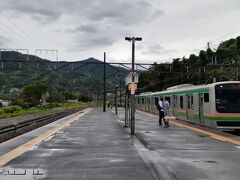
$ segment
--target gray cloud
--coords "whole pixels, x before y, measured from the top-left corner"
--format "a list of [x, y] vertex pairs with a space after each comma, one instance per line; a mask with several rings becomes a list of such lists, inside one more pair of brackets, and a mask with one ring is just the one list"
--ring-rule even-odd
[[109, 26], [88, 26], [82, 25], [84, 26], [80, 26], [75, 29], [69, 31], [73, 34], [75, 40], [73, 44], [68, 50], [73, 51], [88, 50], [90, 49], [101, 48], [113, 45], [115, 43], [121, 40], [123, 41], [123, 36], [124, 38], [126, 34], [130, 34], [133, 33], [129, 30], [127, 30], [120, 28], [115, 28], [109, 25]]
[[[134, 0], [130, 1], [126, 0], [57, 0], [43, 0], [39, 1], [29, 0], [0, 0], [0, 5], [3, 13], [8, 13], [15, 14], [17, 16], [26, 15], [32, 18], [34, 21], [44, 25], [51, 24], [49, 23], [62, 25], [60, 26], [56, 26], [56, 32], [61, 33], [71, 33], [74, 37], [74, 41], [70, 48], [72, 50], [79, 50], [93, 48], [97, 48], [103, 46], [109, 46], [113, 44], [121, 38], [127, 35], [136, 34], [133, 32], [129, 33], [130, 31], [127, 27], [144, 23], [150, 22], [164, 14], [162, 10], [156, 8], [146, 0]], [[70, 29], [68, 24], [65, 28], [64, 25], [68, 23], [71, 22]], [[61, 20], [62, 17], [69, 18], [68, 20]]]
[[[52, 23], [53, 25], [61, 24], [60, 26], [56, 26], [56, 32], [61, 33], [71, 33], [74, 37], [74, 41], [77, 40], [74, 45], [70, 45], [72, 50], [86, 49], [103, 46], [109, 46], [116, 42], [118, 39], [130, 34], [136, 34], [126, 29], [126, 27], [140, 24], [150, 22], [164, 14], [161, 10], [155, 7], [145, 0], [134, 0], [130, 1], [126, 0], [57, 0], [43, 0], [39, 1], [33, 0], [0, 0], [0, 6], [3, 13], [9, 13], [14, 14], [18, 17], [22, 15], [28, 15], [36, 22], [45, 25]], [[64, 25], [70, 21], [72, 25], [67, 29]], [[61, 17], [68, 17], [69, 19], [61, 19]]]
[[144, 54], [160, 54], [161, 52], [164, 48], [162, 46], [158, 45], [150, 45], [146, 48], [147, 49], [142, 52]]
[[[154, 59], [154, 56], [167, 58], [187, 56], [192, 53], [198, 53], [199, 49], [205, 48], [207, 42], [210, 41], [216, 44], [228, 38], [234, 37], [239, 31], [238, 17], [240, 16], [240, 0], [203, 0], [201, 1], [187, 0], [180, 1], [176, 0], [79, 0], [0, 0], [1, 13], [15, 21], [28, 33], [40, 41], [44, 42], [44, 46], [53, 47], [59, 44], [59, 48], [63, 51], [70, 49], [71, 53], [66, 52], [69, 56], [77, 54], [87, 56], [94, 56], [90, 53], [102, 52], [102, 48], [107, 49], [112, 52], [117, 60], [118, 57], [125, 58], [129, 52], [128, 49], [129, 44], [122, 42], [124, 36], [139, 36], [143, 37], [143, 43], [137, 43], [136, 48], [144, 60], [146, 56]], [[5, 35], [9, 35], [18, 45], [18, 41], [13, 33], [7, 31]], [[8, 19], [0, 19], [8, 23]], [[236, 29], [236, 33], [230, 33]], [[158, 45], [159, 41], [161, 45]]]
[[72, 46], [71, 46], [67, 49], [72, 52], [81, 51], [89, 50], [92, 49], [97, 48], [101, 48], [105, 46], [109, 46], [113, 44], [113, 43], [117, 41], [117, 39], [113, 37], [106, 36], [96, 37], [90, 37], [84, 36], [82, 37], [81, 37], [76, 40], [75, 41]]
[[141, 49], [145, 49], [141, 52], [144, 54], [152, 54], [159, 55], [164, 54], [175, 53], [178, 51], [174, 50], [170, 49], [171, 50], [163, 48], [161, 45], [150, 45], [144, 48]]
[[79, 34], [77, 33], [92, 34], [99, 33], [100, 30], [99, 30], [98, 26], [91, 24], [83, 24], [85, 25], [81, 25], [75, 28], [61, 28], [60, 30], [60, 28], [55, 31], [59, 32], [68, 33]]
[[96, 26], [92, 25], [83, 25], [81, 26], [76, 28], [76, 31], [79, 32], [91, 33], [95, 33], [99, 32]]
[[161, 10], [154, 8], [150, 3], [143, 1], [137, 1], [133, 2], [121, 0], [103, 0], [105, 1], [97, 0], [83, 0], [79, 1], [73, 0], [43, 0], [39, 1], [29, 0], [1, 0], [0, 4], [2, 12], [9, 11], [13, 11], [31, 16], [34, 20], [39, 21], [52, 22], [57, 20], [63, 15], [72, 15], [77, 16], [80, 20], [84, 18], [89, 21], [107, 21], [114, 22], [125, 25], [128, 24], [137, 24], [142, 22], [151, 20], [163, 14]]

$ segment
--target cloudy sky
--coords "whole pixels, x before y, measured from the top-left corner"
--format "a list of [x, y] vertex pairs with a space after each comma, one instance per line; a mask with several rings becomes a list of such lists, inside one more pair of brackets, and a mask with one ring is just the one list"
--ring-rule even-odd
[[[195, 0], [0, 0], [0, 43], [1, 48], [6, 48], [29, 49], [31, 54], [35, 54], [35, 49], [57, 49], [59, 52], [59, 60], [75, 61], [91, 57], [102, 59], [104, 50], [107, 53], [108, 61], [123, 62], [128, 62], [131, 58], [131, 44], [123, 39], [126, 36], [142, 36], [143, 42], [137, 42], [136, 51], [136, 58], [138, 62], [170, 62], [172, 58], [188, 56], [192, 53], [198, 54], [200, 49], [205, 49], [207, 42], [211, 42], [211, 47], [215, 47], [222, 41], [240, 35], [240, 0], [203, 0], [199, 1]], [[42, 53], [36, 55], [53, 59], [57, 58], [55, 54], [47, 54]]]

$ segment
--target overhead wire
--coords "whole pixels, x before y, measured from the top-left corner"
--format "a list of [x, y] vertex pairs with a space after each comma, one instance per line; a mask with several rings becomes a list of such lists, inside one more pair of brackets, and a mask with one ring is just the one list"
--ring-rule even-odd
[[9, 22], [15, 27], [29, 40], [34, 44], [42, 46], [40, 45], [42, 44], [37, 41], [32, 39], [34, 38], [31, 37], [21, 28], [12, 20], [6, 16], [2, 14], [0, 14], [0, 16], [1, 16], [8, 20], [8, 22]]
[[0, 49], [12, 49], [8, 46], [5, 45], [8, 44], [3, 42], [4, 41], [7, 42], [6, 41], [3, 36], [0, 35]]
[[[15, 43], [12, 41], [2, 36], [1, 35], [2, 38], [1, 39], [5, 41], [6, 42], [8, 42], [6, 43], [12, 46], [11, 48], [10, 48], [6, 46], [8, 49], [19, 49], [20, 46]], [[0, 27], [0, 29], [1, 29], [1, 28]]]
[[[29, 44], [25, 43], [27, 42], [21, 39], [20, 38], [18, 34], [19, 33], [15, 33], [17, 32], [15, 31], [10, 27], [5, 24], [1, 19], [0, 21], [2, 26], [3, 26], [8, 29], [8, 33], [5, 28], [5, 30], [2, 29], [4, 28], [1, 28], [2, 30], [3, 31], [12, 37], [14, 37], [15, 40], [16, 38], [16, 40], [21, 42], [21, 44], [25, 44], [25, 46], [29, 47]], [[11, 34], [10, 32], [11, 30]]]

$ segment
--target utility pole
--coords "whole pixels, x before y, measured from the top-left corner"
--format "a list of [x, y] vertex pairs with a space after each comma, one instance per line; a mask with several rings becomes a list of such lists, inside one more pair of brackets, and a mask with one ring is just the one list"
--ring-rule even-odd
[[115, 88], [115, 114], [117, 115], [118, 114], [117, 107], [117, 91], [118, 85], [116, 85]]
[[122, 80], [120, 79], [119, 91], [120, 93], [120, 107], [122, 107], [122, 91], [121, 93], [122, 89], [121, 87], [122, 85]]
[[[131, 92], [130, 98], [131, 114], [130, 124], [131, 128], [131, 135], [134, 135], [135, 133], [135, 92], [133, 93]], [[132, 42], [132, 73], [136, 72], [135, 71], [135, 42], [138, 41], [142, 41], [142, 38], [140, 37], [125, 37], [125, 41], [126, 40], [130, 42]], [[135, 81], [135, 78], [133, 74], [132, 76], [132, 83], [136, 82]]]
[[129, 114], [128, 116], [129, 107], [129, 103], [128, 92], [128, 88], [126, 85], [125, 94], [125, 123], [124, 127], [128, 127], [128, 123], [129, 117], [128, 119]]
[[[1, 55], [1, 53], [2, 49], [0, 47], [0, 62], [2, 60]], [[0, 41], [1, 39], [0, 43], [2, 46], [2, 41], [3, 37], [1, 35], [0, 37]]]
[[104, 100], [103, 101], [103, 112], [106, 112], [106, 52], [104, 52], [104, 75], [103, 80], [104, 90], [103, 94], [104, 92], [103, 96]]

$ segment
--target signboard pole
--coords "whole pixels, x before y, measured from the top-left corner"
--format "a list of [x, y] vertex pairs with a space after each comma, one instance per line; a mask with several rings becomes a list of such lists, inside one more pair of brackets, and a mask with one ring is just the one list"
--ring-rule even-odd
[[[131, 93], [130, 97], [131, 95], [131, 122], [130, 120], [131, 126], [131, 135], [134, 135], [135, 133], [135, 93], [133, 94]], [[132, 38], [132, 73], [134, 73], [135, 67], [134, 69], [135, 65], [135, 38]], [[134, 75], [132, 75], [132, 82], [134, 82]]]
[[128, 103], [129, 105], [128, 100], [128, 87], [126, 87], [125, 96], [125, 122], [124, 127], [128, 127], [128, 122], [127, 124], [128, 120]]
[[135, 85], [136, 81], [135, 83], [135, 73], [136, 75], [135, 70], [135, 41], [140, 41], [143, 39], [140, 37], [125, 37], [125, 40], [132, 42], [132, 64], [131, 81], [131, 85], [130, 90], [131, 88], [130, 101], [130, 123], [131, 131], [131, 135], [134, 135], [135, 133], [135, 87], [136, 89]]
[[104, 90], [103, 94], [104, 92], [103, 96], [104, 100], [103, 101], [103, 112], [106, 112], [106, 52], [104, 52], [104, 73], [103, 80]]

